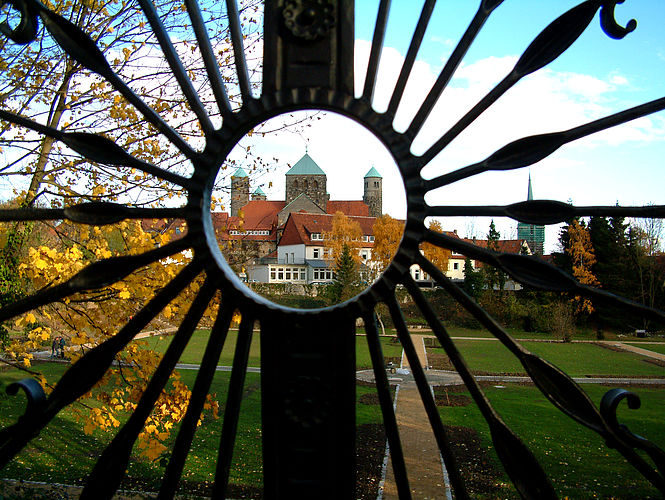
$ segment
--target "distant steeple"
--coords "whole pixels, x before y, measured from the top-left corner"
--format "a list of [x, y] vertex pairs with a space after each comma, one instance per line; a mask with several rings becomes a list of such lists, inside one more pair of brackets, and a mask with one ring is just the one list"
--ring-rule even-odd
[[[543, 225], [537, 225], [520, 222], [518, 224], [518, 238], [521, 239], [526, 240], [531, 250], [534, 254], [543, 255], [544, 250], [545, 228]], [[532, 201], [533, 199], [532, 183], [530, 174], [529, 172], [528, 185], [527, 201]]]

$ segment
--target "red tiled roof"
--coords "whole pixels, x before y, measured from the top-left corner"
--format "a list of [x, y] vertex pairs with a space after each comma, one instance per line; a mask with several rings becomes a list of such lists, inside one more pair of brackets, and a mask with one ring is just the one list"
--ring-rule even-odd
[[[298, 212], [290, 214], [285, 225], [284, 232], [280, 241], [279, 245], [294, 245], [298, 244], [313, 245], [321, 245], [320, 240], [311, 241], [311, 234], [329, 232], [332, 228], [333, 215], [327, 214], [311, 214]], [[351, 216], [350, 219], [360, 225], [363, 235], [373, 235], [373, 228], [376, 218], [372, 217], [361, 217]], [[370, 247], [374, 244], [370, 242], [363, 242], [363, 247]]]
[[334, 214], [339, 211], [348, 216], [360, 216], [369, 217], [369, 208], [363, 201], [347, 200], [328, 200], [326, 210], [328, 214]]
[[[511, 253], [520, 254], [522, 247], [527, 241], [523, 239], [517, 239], [513, 240], [497, 240], [497, 251], [505, 253]], [[464, 237], [463, 241], [470, 243], [483, 248], [488, 248], [488, 240], [470, 239]]]
[[[223, 240], [234, 240], [238, 239], [247, 240], [256, 240], [261, 241], [270, 240], [274, 241], [276, 237], [275, 229], [277, 225], [277, 216], [279, 212], [286, 204], [282, 201], [252, 200], [241, 209], [241, 216], [229, 216], [229, 214], [224, 212], [217, 212], [212, 214], [213, 221], [213, 225], [219, 238]], [[227, 233], [232, 230], [245, 231], [269, 231], [270, 235], [243, 234], [231, 235]]]
[[277, 215], [286, 205], [284, 201], [252, 200], [241, 209], [245, 229], [271, 229], [277, 221]]

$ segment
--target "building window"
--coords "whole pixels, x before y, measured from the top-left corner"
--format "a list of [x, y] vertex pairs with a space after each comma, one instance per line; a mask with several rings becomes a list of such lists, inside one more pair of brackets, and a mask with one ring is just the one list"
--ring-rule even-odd
[[378, 181], [374, 181], [374, 187], [378, 187], [377, 188], [379, 187], [379, 183]]
[[311, 239], [314, 240], [323, 240], [323, 235], [320, 233], [312, 233], [311, 235]]
[[369, 241], [372, 242], [376, 241], [375, 240], [374, 236], [372, 235], [369, 236]]
[[270, 280], [272, 281], [276, 280], [276, 271], [275, 269], [271, 269], [270, 272]]
[[278, 268], [278, 280], [283, 280], [284, 278], [284, 273], [283, 268]]
[[369, 258], [369, 254], [368, 251], [364, 250], [362, 250], [360, 255], [363, 260], [367, 260]]
[[290, 268], [286, 268], [285, 271], [285, 280], [290, 281], [291, 279], [291, 270]]
[[325, 280], [329, 281], [333, 279], [333, 274], [332, 270], [328, 269], [314, 269], [314, 280]]
[[301, 269], [300, 272], [300, 279], [301, 281], [305, 281], [306, 279], [306, 271], [305, 269]]
[[453, 268], [454, 270], [458, 270], [459, 268], [459, 263], [453, 263]]
[[318, 248], [314, 248], [313, 251], [313, 258], [316, 259], [320, 258], [320, 249]]

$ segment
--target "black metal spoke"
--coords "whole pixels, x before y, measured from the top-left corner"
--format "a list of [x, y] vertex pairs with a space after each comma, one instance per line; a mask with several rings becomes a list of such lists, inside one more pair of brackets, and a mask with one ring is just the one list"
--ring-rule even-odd
[[155, 371], [131, 416], [111, 442], [104, 450], [88, 477], [86, 484], [81, 494], [81, 499], [112, 498], [120, 483], [127, 467], [133, 446], [177, 364], [184, 350], [215, 292], [216, 288], [215, 283], [208, 277], [202, 286], [192, 304]]
[[190, 108], [197, 117], [205, 135], [208, 136], [213, 132], [214, 128], [209, 116], [200, 100], [184, 67], [167, 33], [151, 0], [138, 0], [139, 3], [159, 43], [163, 53], [188, 103]]
[[176, 218], [182, 216], [182, 208], [130, 208], [124, 205], [111, 202], [88, 202], [61, 209], [31, 208], [9, 209], [0, 209], [0, 222], [15, 221], [60, 220], [65, 219], [82, 224], [101, 225], [113, 224], [126, 219], [145, 219]]
[[378, 11], [371, 48], [365, 80], [364, 84], [363, 97], [371, 102], [374, 94], [376, 83], [379, 63], [381, 58], [381, 53], [383, 45], [390, 7], [391, 0], [381, 0]]
[[122, 279], [137, 269], [184, 250], [191, 246], [191, 238], [186, 237], [142, 254], [126, 256], [113, 257], [95, 262], [80, 271], [64, 283], [42, 289], [29, 296], [9, 304], [0, 309], [0, 322], [52, 302], [56, 302], [75, 293], [105, 287]]
[[513, 70], [484, 97], [419, 158], [421, 167], [428, 163], [504, 94], [524, 77], [540, 69], [554, 60], [560, 55], [578, 38], [593, 19], [600, 5], [596, 0], [588, 0], [565, 13], [553, 22], [535, 38], [517, 62]]
[[405, 354], [407, 358], [432, 430], [447, 471], [452, 488], [457, 498], [469, 498], [462, 478], [460, 474], [461, 468], [451, 448], [447, 434], [438, 411], [428, 382], [422, 366], [421, 366], [401, 310], [394, 295], [387, 302], [393, 322]]
[[665, 98], [661, 98], [614, 114], [586, 124], [564, 131], [531, 136], [517, 140], [503, 147], [481, 162], [471, 165], [427, 181], [427, 189], [430, 190], [447, 185], [457, 181], [489, 171], [510, 170], [529, 166], [549, 156], [565, 144], [589, 135], [665, 109]]
[[3, 440], [0, 444], [0, 467], [4, 467], [29, 441], [43, 429], [60, 410], [91, 390], [112, 364], [117, 354], [142, 330], [148, 325], [161, 310], [195, 279], [202, 269], [199, 261], [194, 261], [186, 267], [145, 306], [114, 336], [86, 353], [64, 373], [49, 396], [45, 405], [40, 406], [38, 410], [25, 415], [15, 424], [6, 428], [2, 435]]
[[426, 0], [423, 6], [420, 17], [413, 36], [408, 50], [387, 110], [387, 114], [394, 116], [401, 100], [407, 83], [414, 65], [418, 51], [420, 47], [434, 8], [437, 0]]
[[483, 25], [495, 8], [501, 4], [504, 0], [482, 0], [478, 10], [470, 24], [449, 58], [429, 93], [410, 124], [406, 134], [412, 138], [416, 136], [433, 109], [437, 101], [446, 87]]
[[603, 217], [665, 218], [665, 205], [627, 206], [575, 206], [568, 203], [552, 200], [529, 200], [505, 206], [433, 206], [427, 208], [427, 216], [475, 216], [508, 217], [527, 224], [544, 225], [555, 224], [569, 221], [576, 217], [596, 216]]
[[193, 388], [190, 400], [175, 441], [169, 462], [164, 474], [158, 498], [174, 498], [184, 466], [208, 392], [215, 374], [220, 355], [224, 346], [235, 309], [233, 302], [223, 301], [219, 314], [212, 329]]
[[236, 0], [226, 0], [227, 11], [229, 22], [229, 26], [230, 30], [237, 76], [243, 102], [246, 102], [251, 99], [251, 88], [249, 76], [244, 49], [243, 36]]
[[396, 485], [399, 497], [405, 499], [412, 499], [408, 477], [395, 414], [393, 401], [391, 397], [384, 359], [376, 323], [376, 316], [372, 313], [367, 313], [363, 318], [365, 325], [366, 336], [374, 373], [376, 387], [382, 414], [390, 452]]
[[186, 188], [192, 188], [191, 180], [163, 169], [132, 156], [114, 142], [100, 135], [81, 132], [65, 132], [46, 126], [27, 118], [4, 110], [0, 110], [0, 118], [10, 122], [33, 130], [62, 142], [85, 158], [102, 164], [139, 169], [144, 172]]
[[239, 329], [226, 403], [224, 409], [223, 425], [219, 448], [214, 485], [212, 494], [212, 498], [226, 498], [226, 494], [238, 425], [243, 391], [247, 369], [253, 330], [254, 319], [243, 313]]
[[227, 93], [219, 70], [219, 65], [210, 41], [197, 0], [184, 0], [197, 40], [211, 88], [216, 100], [218, 108], [223, 117], [226, 118], [231, 114], [231, 108]]
[[556, 495], [548, 478], [531, 451], [510, 429], [493, 408], [467, 366], [463, 358], [445, 328], [441, 323], [415, 282], [409, 276], [405, 276], [404, 285], [412, 297], [455, 368], [466, 386], [488, 425], [496, 452], [506, 471], [519, 492], [525, 498], [548, 498], [555, 499]]

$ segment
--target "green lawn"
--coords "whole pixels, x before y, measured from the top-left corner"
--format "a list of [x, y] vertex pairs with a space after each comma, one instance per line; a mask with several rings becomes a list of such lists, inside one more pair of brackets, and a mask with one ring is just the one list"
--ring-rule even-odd
[[[500, 415], [531, 449], [551, 479], [561, 498], [567, 497], [576, 499], [597, 498], [639, 499], [646, 498], [659, 498], [655, 489], [615, 451], [606, 447], [603, 440], [595, 433], [576, 423], [556, 409], [532, 386], [504, 384], [504, 388], [486, 387], [485, 392]], [[642, 407], [638, 410], [629, 410], [624, 402], [619, 409], [619, 421], [625, 424], [633, 431], [653, 441], [661, 448], [665, 448], [665, 435], [662, 416], [665, 412], [665, 389], [635, 389], [642, 401]], [[501, 475], [496, 480], [498, 484], [509, 483], [494, 452], [486, 424], [474, 403], [465, 406], [441, 407], [440, 413], [445, 424], [473, 428], [480, 434], [482, 449], [488, 450], [489, 458]], [[584, 389], [597, 405], [608, 387], [585, 385]], [[516, 498], [511, 486], [501, 488], [501, 498]], [[479, 494], [471, 497], [483, 497]]]
[[[97, 431], [90, 435], [83, 434], [81, 423], [76, 422], [72, 411], [67, 407], [0, 473], [0, 477], [67, 484], [81, 484], [94, 465], [96, 459], [112, 437], [111, 433]], [[261, 427], [260, 408], [261, 402], [259, 374], [248, 373], [246, 380], [230, 479], [230, 484], [240, 488], [262, 488]], [[208, 413], [198, 428], [182, 478], [201, 493], [214, 476], [223, 418], [216, 420]], [[151, 462], [135, 453], [130, 462], [127, 479], [120, 488], [154, 490], [158, 488], [164, 473], [164, 468], [157, 462]], [[26, 377], [26, 373], [13, 369], [0, 372], [0, 429], [14, 423], [24, 411], [25, 401], [21, 394], [15, 397], [7, 396], [3, 388], [12, 382]], [[382, 420], [379, 404], [358, 404], [356, 420], [358, 425], [369, 424], [380, 424]], [[214, 394], [223, 409], [230, 376], [229, 372], [216, 372], [210, 392]], [[66, 369], [68, 365], [51, 363], [40, 363], [35, 365], [35, 369], [42, 371], [49, 382], [55, 383]], [[192, 388], [197, 371], [193, 370], [181, 370], [182, 380]], [[357, 386], [358, 399], [364, 394], [374, 392], [374, 388]], [[165, 444], [171, 449], [176, 435], [175, 431]], [[86, 401], [93, 406], [99, 403]]]
[[[206, 329], [195, 331], [180, 359], [181, 363], [199, 364], [201, 361], [206, 348], [210, 331]], [[237, 337], [237, 330], [231, 330], [228, 333], [218, 364], [221, 366], [231, 366], [233, 361], [234, 354]], [[145, 338], [140, 340], [147, 341], [151, 349], [161, 353], [165, 352], [173, 335], [163, 335]], [[248, 364], [252, 367], [260, 367], [260, 335], [257, 333], [253, 333]]]
[[[98, 431], [89, 436], [83, 433], [81, 424], [76, 421], [71, 410], [65, 409], [1, 472], [1, 477], [70, 484], [80, 484], [89, 472], [99, 454], [113, 434]], [[262, 482], [260, 437], [260, 375], [248, 373], [247, 377], [230, 482], [237, 485], [260, 487]], [[183, 478], [191, 483], [204, 483], [213, 479], [222, 419], [216, 420], [208, 413], [198, 429], [186, 467]], [[129, 466], [126, 488], [133, 488], [137, 482], [148, 490], [157, 488], [164, 473], [163, 467], [134, 453]], [[2, 427], [14, 422], [23, 411], [24, 401], [21, 396], [13, 397], [5, 396], [0, 401], [0, 423]], [[216, 394], [221, 407], [224, 402], [230, 373], [216, 372], [210, 392]], [[56, 382], [68, 365], [43, 363], [35, 367], [42, 370], [49, 381]], [[14, 369], [0, 373], [0, 383], [7, 384], [26, 376]], [[192, 387], [196, 371], [181, 371], [182, 380]], [[174, 432], [166, 445], [172, 446], [175, 436]]]
[[[469, 337], [494, 338], [494, 335], [484, 329], [473, 329], [447, 325], [445, 319], [443, 323], [450, 335], [454, 337]], [[529, 332], [513, 328], [506, 328], [506, 331], [512, 336], [517, 339], [557, 340], [552, 333], [544, 332]], [[596, 340], [596, 332], [588, 328], [582, 328], [577, 330], [573, 336], [573, 340]], [[619, 335], [609, 332], [605, 332], [605, 340], [614, 340], [635, 342], [639, 342], [639, 338], [635, 336]], [[423, 331], [422, 334], [427, 335], [431, 335], [430, 331]], [[413, 333], [419, 333], [416, 329]]]
[[[180, 362], [184, 363], [199, 364], [204, 354], [210, 330], [196, 330], [182, 355]], [[366, 337], [359, 335], [356, 339], [356, 345], [357, 369], [364, 369], [372, 367]], [[218, 364], [222, 366], [232, 366], [235, 345], [237, 338], [237, 331], [233, 330], [229, 332]], [[140, 340], [146, 341], [152, 350], [162, 353], [166, 352], [172, 336], [165, 335], [145, 338]], [[385, 357], [401, 357], [401, 345], [394, 341], [392, 337], [381, 337], [382, 348]], [[260, 367], [260, 335], [258, 332], [253, 334], [248, 366], [255, 367]]]
[[[665, 370], [661, 367], [644, 361], [644, 357], [633, 353], [612, 351], [594, 344], [584, 343], [554, 343], [525, 341], [521, 344], [529, 350], [554, 364], [572, 376], [612, 375], [619, 376], [665, 376]], [[499, 341], [463, 340], [456, 340], [455, 343], [471, 370], [478, 373], [498, 373], [521, 374], [525, 373], [524, 369], [517, 359]], [[442, 348], [428, 348], [428, 353], [444, 353]]]
[[[366, 336], [360, 335], [356, 335], [356, 365], [358, 369], [369, 369], [372, 365]], [[397, 341], [396, 337], [380, 337], [381, 344], [384, 357], [401, 357], [402, 351], [401, 344]]]

